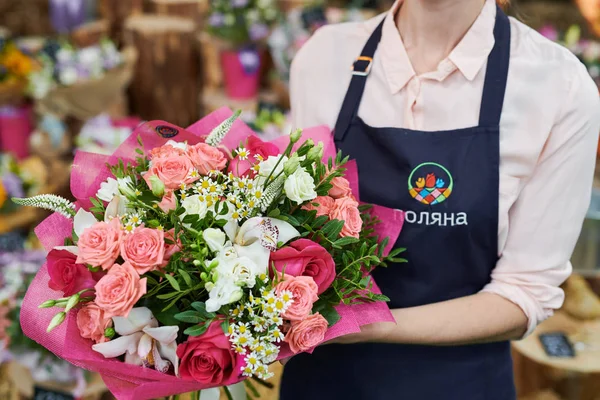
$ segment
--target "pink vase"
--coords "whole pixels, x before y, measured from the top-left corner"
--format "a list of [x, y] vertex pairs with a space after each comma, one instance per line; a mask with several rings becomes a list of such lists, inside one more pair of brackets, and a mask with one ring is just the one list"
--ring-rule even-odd
[[230, 50], [221, 52], [221, 62], [227, 96], [233, 99], [250, 99], [256, 97], [258, 93], [260, 80], [260, 69], [262, 58], [261, 53], [254, 50], [243, 50], [235, 51]]
[[0, 151], [11, 153], [20, 159], [26, 158], [29, 154], [29, 139], [33, 128], [31, 107], [27, 106], [17, 107], [8, 106], [4, 107], [0, 107]]

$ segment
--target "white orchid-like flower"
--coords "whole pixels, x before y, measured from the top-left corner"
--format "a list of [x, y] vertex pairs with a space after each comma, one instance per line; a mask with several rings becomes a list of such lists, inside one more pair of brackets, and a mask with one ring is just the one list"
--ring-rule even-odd
[[161, 372], [166, 373], [172, 364], [176, 375], [178, 375], [178, 358], [176, 353], [177, 347], [176, 339], [179, 330], [179, 326], [158, 326], [158, 322], [147, 307], [139, 307], [131, 310], [127, 318], [121, 317], [113, 317], [114, 329], [121, 336], [108, 342], [92, 345], [93, 350], [99, 352], [106, 358], [118, 357], [125, 354], [125, 363], [136, 365], [142, 365], [148, 368], [152, 367]]
[[214, 285], [209, 286], [209, 299], [206, 303], [207, 311], [212, 312], [216, 311], [224, 305], [238, 301], [242, 293], [240, 286], [252, 288], [256, 283], [256, 276], [267, 273], [269, 260], [271, 251], [275, 251], [279, 242], [285, 243], [300, 235], [298, 231], [287, 222], [271, 218], [256, 217], [248, 220], [240, 227], [233, 219], [224, 226], [224, 232], [219, 229], [212, 228], [206, 229], [203, 233], [203, 238], [212, 252], [216, 253], [216, 259], [207, 261], [208, 266], [216, 260], [218, 264], [216, 270], [218, 278]]

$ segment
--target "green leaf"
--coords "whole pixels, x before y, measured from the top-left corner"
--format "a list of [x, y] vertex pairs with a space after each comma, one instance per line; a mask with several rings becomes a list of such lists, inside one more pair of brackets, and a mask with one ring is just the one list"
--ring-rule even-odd
[[179, 321], [193, 324], [197, 324], [206, 320], [206, 319], [201, 317], [198, 312], [190, 310], [191, 311], [187, 311], [180, 313], [174, 315], [175, 319]]
[[297, 227], [301, 225], [299, 221], [294, 217], [290, 215], [286, 214], [281, 214], [280, 219], [285, 221], [289, 222], [292, 226]]
[[201, 302], [195, 302], [190, 305], [198, 312], [198, 313], [204, 317], [204, 319], [215, 318], [216, 314], [211, 312], [206, 311], [205, 303]]
[[181, 290], [180, 286], [176, 279], [171, 276], [172, 275], [166, 274], [165, 273], [164, 277], [168, 280], [171, 285], [176, 291], [180, 292]]
[[341, 318], [339, 314], [332, 305], [328, 305], [320, 311], [320, 314], [327, 320], [329, 328], [330, 327], [334, 325], [334, 324], [338, 322]]
[[193, 285], [192, 280], [189, 274], [183, 269], [179, 269], [178, 271], [179, 273], [183, 278], [188, 287], [192, 287]]
[[333, 243], [336, 245], [341, 247], [359, 242], [359, 239], [352, 237], [346, 237], [338, 239]]
[[164, 326], [174, 326], [179, 325], [179, 321], [175, 317], [176, 314], [180, 312], [176, 305], [165, 311], [158, 309], [160, 311], [152, 310], [153, 314], [160, 323]]
[[179, 295], [179, 293], [178, 292], [175, 292], [171, 293], [158, 295], [156, 296], [157, 298], [162, 300], [166, 300], [170, 299]]
[[197, 325], [187, 328], [183, 333], [189, 336], [199, 336], [205, 333], [212, 322], [212, 320], [208, 320], [202, 324]]
[[275, 208], [277, 209], [273, 209], [270, 213], [269, 211], [268, 217], [275, 218], [277, 218], [281, 213], [279, 208]]
[[223, 331], [226, 335], [229, 333], [229, 329], [230, 325], [229, 319], [225, 319], [221, 324], [221, 327]]

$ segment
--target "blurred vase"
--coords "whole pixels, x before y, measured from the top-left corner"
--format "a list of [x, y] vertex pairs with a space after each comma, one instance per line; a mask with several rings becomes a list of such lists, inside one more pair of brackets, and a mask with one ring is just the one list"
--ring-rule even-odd
[[258, 93], [260, 81], [260, 74], [262, 59], [262, 54], [253, 47], [236, 50], [225, 50], [221, 52], [221, 62], [227, 96], [233, 99], [248, 99], [255, 98]]
[[31, 107], [27, 106], [18, 107], [6, 106], [0, 108], [0, 149], [4, 152], [13, 153], [17, 158], [22, 159], [29, 155], [29, 139], [33, 128]]
[[86, 21], [87, 11], [88, 6], [85, 0], [50, 0], [50, 15], [53, 28], [58, 32], [63, 34], [71, 31], [76, 27], [82, 24]]

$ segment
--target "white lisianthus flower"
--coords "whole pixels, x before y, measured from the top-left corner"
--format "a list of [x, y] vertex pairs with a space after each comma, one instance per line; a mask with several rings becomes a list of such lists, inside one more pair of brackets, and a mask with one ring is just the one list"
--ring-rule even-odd
[[172, 140], [168, 140], [170, 141], [167, 141], [166, 145], [169, 145], [175, 148], [187, 151], [188, 146], [186, 142], [179, 142]]
[[185, 211], [180, 218], [184, 219], [183, 218], [188, 215], [198, 215], [201, 219], [205, 217], [207, 213], [208, 208], [205, 202], [200, 200], [199, 195], [192, 195], [186, 197], [181, 204]]
[[96, 195], [99, 199], [103, 201], [108, 202], [112, 201], [115, 195], [119, 193], [119, 185], [118, 181], [113, 178], [109, 177], [106, 182], [102, 182], [98, 191]]
[[317, 194], [315, 190], [315, 185], [313, 177], [303, 168], [298, 168], [294, 173], [287, 178], [284, 184], [284, 190], [287, 197], [299, 205], [306, 201], [312, 200], [316, 198]]
[[209, 293], [209, 299], [205, 302], [207, 312], [217, 312], [222, 306], [236, 302], [243, 296], [243, 290], [229, 277], [225, 276], [220, 278], [219, 278]]
[[[266, 159], [259, 163], [259, 175], [265, 178], [270, 176], [274, 177], [278, 175], [283, 171], [285, 163], [289, 160], [287, 156], [270, 156]], [[275, 166], [278, 162], [280, 158], [282, 158], [278, 165], [275, 170]]]
[[217, 253], [223, 250], [225, 244], [226, 236], [222, 230], [213, 228], [207, 228], [203, 233], [203, 238], [211, 251]]
[[84, 231], [84, 230], [93, 226], [98, 222], [93, 214], [89, 212], [82, 208], [80, 208], [77, 212], [74, 218], [73, 228], [76, 235], [80, 238]]
[[118, 184], [118, 188], [121, 193], [121, 194], [125, 195], [132, 190], [133, 185], [133, 181], [131, 177], [129, 176], [128, 176], [124, 178], [118, 178], [117, 180]]

